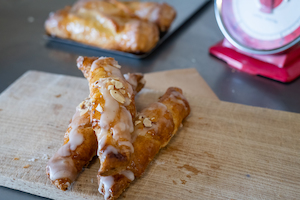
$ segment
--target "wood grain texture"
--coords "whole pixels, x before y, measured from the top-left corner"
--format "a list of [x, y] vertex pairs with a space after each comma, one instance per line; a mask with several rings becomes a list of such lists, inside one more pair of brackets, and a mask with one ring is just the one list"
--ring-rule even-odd
[[168, 87], [179, 87], [183, 90], [184, 94], [188, 94], [190, 96], [195, 96], [213, 99], [218, 99], [218, 98], [205, 81], [199, 74], [195, 68], [190, 68], [192, 69], [184, 69], [167, 71], [157, 72], [145, 74], [146, 84], [146, 88], [150, 88], [157, 91], [164, 92], [166, 91]]
[[[192, 113], [184, 123], [184, 127], [177, 133], [166, 148], [162, 149], [140, 179], [134, 181], [130, 188], [120, 197], [126, 199], [298, 199], [300, 194], [300, 115], [298, 114], [253, 107], [207, 99], [193, 94], [186, 94], [191, 105]], [[99, 164], [96, 158], [82, 173], [69, 191], [63, 192], [55, 188], [45, 176], [45, 166], [49, 159], [42, 158], [46, 155], [52, 156], [63, 143], [63, 136], [76, 105], [88, 95], [88, 88], [86, 79], [31, 71], [24, 75], [0, 95], [0, 156], [0, 185], [55, 199], [103, 199], [97, 190], [96, 176]], [[138, 97], [138, 107], [143, 107], [157, 98], [163, 92], [154, 92], [151, 88], [143, 91]]]

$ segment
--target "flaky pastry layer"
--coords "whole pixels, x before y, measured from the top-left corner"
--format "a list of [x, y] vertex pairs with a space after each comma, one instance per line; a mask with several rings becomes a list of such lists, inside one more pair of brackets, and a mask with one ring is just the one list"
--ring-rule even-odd
[[104, 0], [97, 1], [93, 0], [94, 1], [80, 1], [75, 3], [73, 7], [68, 6], [63, 9], [51, 14], [45, 23], [46, 32], [50, 35], [65, 39], [73, 40], [82, 43], [102, 48], [136, 53], [143, 52], [147, 52], [154, 48], [159, 39], [159, 30], [156, 24], [148, 21], [142, 20], [125, 12], [116, 5]]

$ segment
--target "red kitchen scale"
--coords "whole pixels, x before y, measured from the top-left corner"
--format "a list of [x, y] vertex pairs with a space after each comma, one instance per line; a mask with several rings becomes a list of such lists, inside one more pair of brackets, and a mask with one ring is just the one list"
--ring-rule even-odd
[[289, 82], [297, 78], [300, 74], [300, 0], [215, 0], [215, 13], [218, 24], [225, 38], [220, 42], [210, 48], [210, 53], [226, 62], [230, 66], [239, 70], [255, 75], [259, 75], [273, 79], [282, 82]]

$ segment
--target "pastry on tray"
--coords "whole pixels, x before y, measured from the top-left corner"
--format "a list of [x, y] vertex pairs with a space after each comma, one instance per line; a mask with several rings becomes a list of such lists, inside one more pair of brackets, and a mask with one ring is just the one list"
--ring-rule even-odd
[[98, 181], [99, 192], [104, 195], [104, 199], [116, 199], [130, 184], [136, 178], [140, 178], [149, 164], [161, 148], [165, 147], [181, 125], [183, 120], [189, 115], [190, 111], [189, 103], [183, 95], [181, 89], [174, 87], [169, 88], [163, 96], [157, 102], [150, 105], [138, 114], [135, 107], [135, 95], [144, 87], [145, 83], [142, 74], [127, 74], [123, 76], [120, 71], [120, 66], [113, 58], [99, 57], [79, 57], [77, 60], [77, 65], [89, 82], [90, 93], [89, 97], [77, 106], [76, 111], [65, 134], [64, 140], [64, 144], [50, 160], [46, 168], [46, 172], [48, 177], [54, 185], [65, 191], [76, 178], [84, 166], [97, 154], [100, 161], [100, 168], [97, 175]]
[[147, 2], [131, 1], [119, 2], [116, 0], [110, 0], [112, 1], [121, 4], [123, 4], [125, 8], [129, 8], [128, 10], [136, 16], [143, 20], [155, 23], [158, 27], [161, 32], [164, 32], [168, 30], [176, 16], [176, 11], [171, 6], [166, 3], [162, 3], [162, 4], [154, 2]]
[[175, 10], [170, 6], [164, 3], [163, 4], [148, 2], [120, 2], [116, 0], [80, 0], [72, 6], [68, 6], [54, 13], [51, 13], [45, 24], [46, 32], [50, 35], [65, 39], [73, 40], [82, 43], [106, 49], [137, 53], [142, 53], [147, 52], [154, 48], [159, 40], [160, 31], [164, 32], [169, 28], [176, 15]]

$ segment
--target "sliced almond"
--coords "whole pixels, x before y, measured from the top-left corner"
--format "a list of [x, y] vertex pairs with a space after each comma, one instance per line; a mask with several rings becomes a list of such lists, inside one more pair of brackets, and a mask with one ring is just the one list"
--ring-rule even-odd
[[135, 126], [141, 123], [141, 121], [135, 121]]
[[129, 98], [131, 98], [131, 94], [129, 92], [127, 93]]
[[77, 107], [80, 109], [84, 109], [84, 107], [85, 101], [82, 101]]
[[147, 127], [152, 127], [152, 122], [147, 118], [146, 117], [143, 121], [144, 126]]
[[99, 103], [98, 106], [96, 108], [97, 111], [101, 113], [103, 112], [103, 109], [100, 105]]
[[108, 90], [113, 90], [114, 89], [114, 85], [109, 85], [108, 88]]
[[118, 90], [124, 95], [124, 94], [127, 92], [123, 89]]
[[91, 102], [87, 101], [89, 100], [85, 100], [79, 104], [77, 108], [79, 110], [80, 114], [80, 116], [81, 116], [88, 112], [89, 108], [86, 104]]
[[89, 109], [87, 108], [83, 109], [80, 109], [80, 116], [81, 116], [88, 112]]
[[113, 66], [117, 67], [116, 68], [120, 69], [121, 67], [121, 66], [117, 64]]
[[118, 81], [114, 81], [114, 86], [115, 84], [116, 89], [120, 89], [124, 87], [123, 86], [122, 82]]
[[110, 90], [110, 93], [113, 98], [119, 102], [123, 104], [125, 103], [125, 98], [121, 93], [116, 90]]

